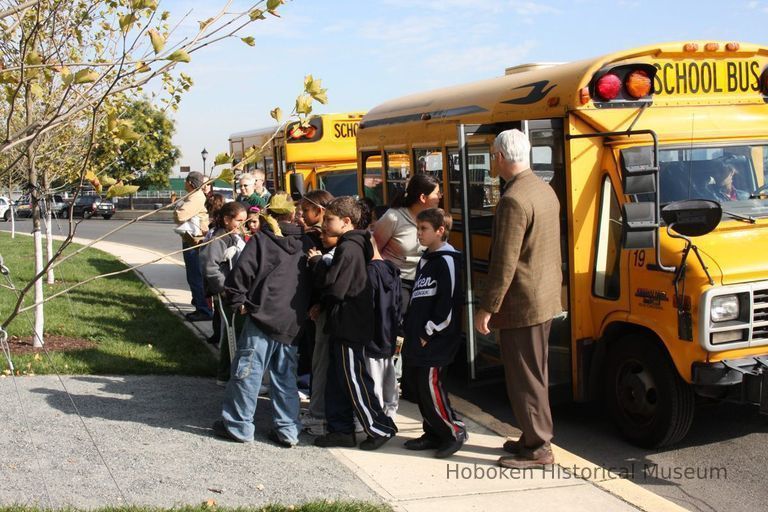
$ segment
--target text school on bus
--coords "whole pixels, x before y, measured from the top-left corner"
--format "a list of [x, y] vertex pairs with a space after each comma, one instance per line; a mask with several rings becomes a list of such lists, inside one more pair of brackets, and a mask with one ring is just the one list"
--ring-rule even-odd
[[311, 117], [308, 126], [304, 127], [299, 122], [289, 123], [282, 129], [273, 127], [232, 134], [229, 138], [230, 155], [236, 163], [249, 156], [251, 151], [258, 151], [241, 172], [248, 172], [258, 168], [265, 170], [267, 188], [271, 190], [282, 190], [292, 193], [298, 192], [293, 189], [300, 185], [307, 191], [317, 189], [327, 190], [335, 196], [352, 195], [357, 193], [356, 147], [355, 143], [357, 131], [363, 112], [350, 112], [338, 114], [322, 114]]
[[497, 133], [515, 127], [527, 134], [532, 145], [531, 170], [553, 187], [561, 205], [562, 313], [554, 319], [549, 342], [550, 388], [566, 391], [576, 401], [602, 399], [626, 439], [647, 447], [670, 445], [684, 438], [692, 422], [696, 397], [754, 403], [768, 413], [768, 269], [764, 255], [768, 249], [768, 196], [766, 178], [768, 155], [768, 48], [737, 42], [692, 41], [647, 46], [569, 64], [525, 65], [508, 69], [503, 77], [396, 98], [371, 109], [363, 118], [357, 133], [358, 192], [380, 204], [388, 204], [414, 172], [429, 172], [444, 184], [444, 205], [456, 218], [450, 242], [465, 253], [466, 304], [465, 329], [468, 376], [475, 380], [500, 374], [500, 353], [493, 333], [482, 337], [472, 326], [473, 306], [482, 295], [488, 267], [492, 217], [504, 185], [495, 174], [490, 147]]

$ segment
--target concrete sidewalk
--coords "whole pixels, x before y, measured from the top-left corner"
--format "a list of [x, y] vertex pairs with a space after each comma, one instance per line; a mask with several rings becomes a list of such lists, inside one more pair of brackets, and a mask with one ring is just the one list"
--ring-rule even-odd
[[[260, 457], [251, 458], [253, 470], [261, 473], [284, 472], [284, 458], [289, 465], [296, 458], [302, 461], [296, 476], [306, 489], [323, 488], [340, 490], [327, 495], [337, 499], [340, 495], [375, 500], [374, 495], [397, 510], [412, 512], [486, 510], [546, 510], [675, 511], [684, 509], [598, 466], [554, 446], [557, 464], [549, 469], [516, 473], [502, 470], [494, 463], [501, 454], [500, 447], [507, 435], [516, 437], [519, 432], [509, 425], [499, 423], [472, 405], [456, 397], [451, 397], [454, 406], [465, 418], [470, 438], [464, 448], [448, 460], [433, 459], [429, 453], [415, 453], [402, 448], [404, 440], [421, 435], [421, 421], [417, 406], [407, 401], [401, 402], [397, 424], [400, 430], [397, 437], [375, 452], [352, 449], [321, 450], [311, 446], [311, 438], [303, 436], [300, 445], [291, 450], [277, 450], [265, 465]], [[170, 309], [180, 315], [192, 310], [181, 255], [164, 258], [148, 250], [101, 241], [96, 247], [115, 255], [131, 266], [156, 261], [138, 269], [137, 273], [152, 288]], [[271, 494], [271, 499], [290, 503], [313, 498], [313, 492], [302, 492], [284, 480], [276, 479], [273, 484], [287, 486], [283, 493]], [[263, 493], [254, 493], [249, 504], [247, 490], [243, 489], [230, 499], [227, 492], [214, 497], [219, 505], [263, 504]], [[141, 499], [135, 502], [166, 506], [199, 501], [201, 495], [198, 489], [187, 494], [174, 493], [170, 503]], [[254, 455], [254, 448], [214, 440], [227, 453], [241, 451], [249, 456]], [[210, 322], [188, 324], [202, 340], [210, 334]], [[188, 444], [177, 438], [177, 454], [200, 447], [200, 440]], [[351, 475], [371, 492], [370, 496], [347, 479]], [[140, 440], [145, 433], [124, 431], [121, 435]], [[214, 417], [218, 412], [214, 400], [208, 415]], [[139, 474], [127, 478], [134, 481], [143, 477]], [[65, 501], [74, 505], [80, 504], [81, 500]], [[87, 506], [95, 506], [94, 502], [86, 501]], [[0, 492], [0, 500], [8, 499]], [[227, 467], [230, 472], [238, 468]], [[184, 431], [175, 435], [183, 437]], [[223, 482], [227, 475], [220, 475]]]

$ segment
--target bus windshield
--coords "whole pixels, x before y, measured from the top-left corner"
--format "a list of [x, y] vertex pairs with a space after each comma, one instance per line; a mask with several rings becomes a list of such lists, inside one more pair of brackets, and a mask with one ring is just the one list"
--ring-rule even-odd
[[768, 195], [760, 187], [765, 183], [768, 158], [768, 144], [744, 144], [743, 145], [679, 147], [674, 148], [662, 147], [659, 152], [660, 168], [659, 172], [660, 198], [662, 206], [674, 201], [693, 199], [705, 199], [717, 201], [730, 211], [753, 216], [768, 216], [768, 204], [765, 199]]
[[352, 169], [318, 174], [319, 188], [330, 192], [334, 197], [349, 196], [357, 196], [357, 174], [356, 169]]

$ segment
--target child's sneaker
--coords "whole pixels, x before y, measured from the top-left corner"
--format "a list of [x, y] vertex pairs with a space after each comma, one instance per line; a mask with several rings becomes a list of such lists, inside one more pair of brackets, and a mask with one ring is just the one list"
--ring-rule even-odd
[[325, 423], [309, 426], [304, 426], [304, 432], [312, 436], [324, 436], [327, 432], [326, 428]]
[[321, 418], [316, 417], [307, 412], [307, 413], [301, 415], [300, 420], [304, 427], [314, 426], [320, 424], [325, 424], [325, 420]]

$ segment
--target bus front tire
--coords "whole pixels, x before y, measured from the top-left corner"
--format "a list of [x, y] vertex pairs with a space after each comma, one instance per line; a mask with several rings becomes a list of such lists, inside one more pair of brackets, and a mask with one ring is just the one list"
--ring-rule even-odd
[[655, 448], [672, 445], [684, 438], [691, 426], [694, 414], [695, 396], [690, 386], [682, 380], [664, 350], [652, 340], [639, 334], [621, 337], [609, 350], [606, 361], [605, 399], [608, 411], [625, 438], [632, 443], [644, 448]]

